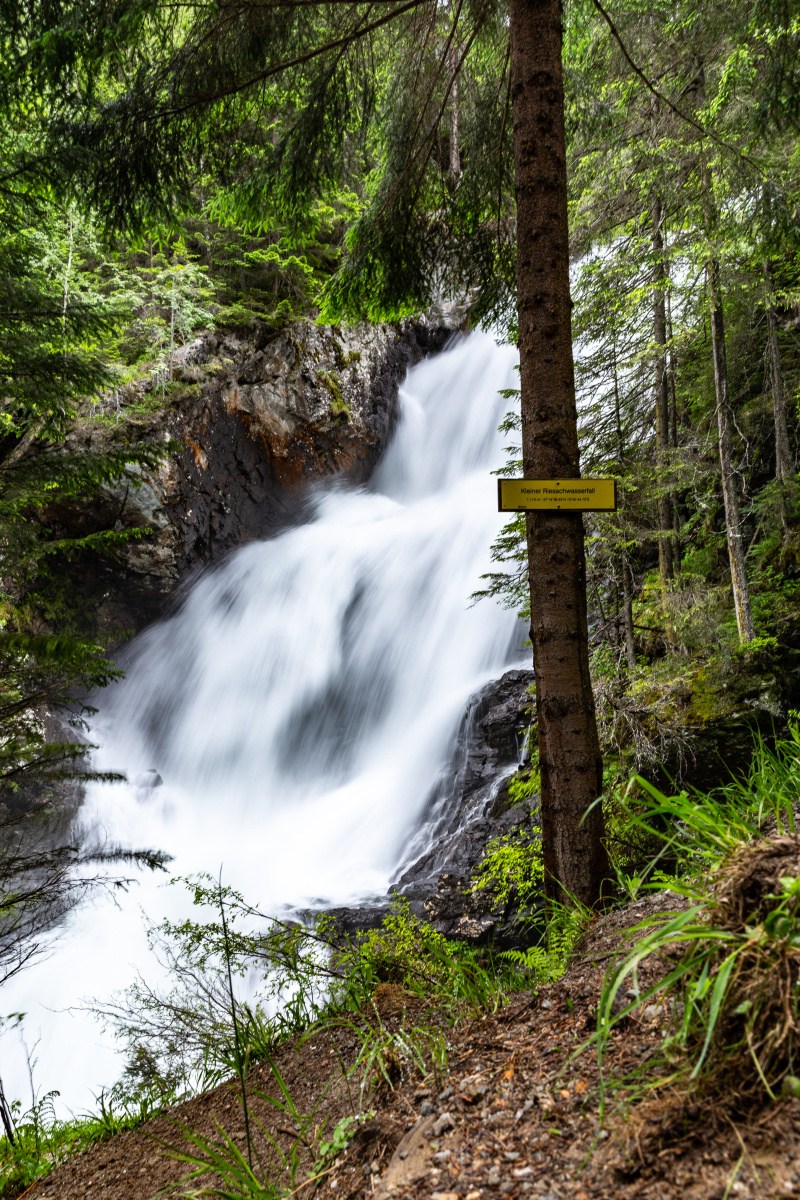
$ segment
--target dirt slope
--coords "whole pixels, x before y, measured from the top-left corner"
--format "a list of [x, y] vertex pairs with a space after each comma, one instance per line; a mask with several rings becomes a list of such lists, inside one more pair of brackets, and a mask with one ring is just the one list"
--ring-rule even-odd
[[[448, 1033], [448, 1070], [436, 1077], [400, 1079], [391, 1090], [385, 1083], [366, 1100], [376, 1114], [360, 1125], [347, 1150], [309, 1181], [320, 1137], [329, 1137], [338, 1120], [359, 1110], [359, 1078], [346, 1075], [362, 1044], [353, 1026], [344, 1025], [282, 1050], [277, 1063], [293, 1100], [294, 1113], [263, 1063], [250, 1077], [255, 1153], [271, 1164], [269, 1175], [289, 1192], [324, 1200], [481, 1200], [528, 1197], [534, 1200], [720, 1200], [735, 1197], [763, 1200], [800, 1194], [800, 1100], [787, 1100], [734, 1115], [700, 1107], [688, 1112], [663, 1097], [632, 1106], [626, 1119], [618, 1112], [602, 1127], [598, 1117], [598, 1069], [592, 1051], [570, 1058], [592, 1032], [600, 981], [624, 926], [641, 917], [641, 905], [596, 921], [582, 951], [561, 983], [520, 997], [494, 1015], [471, 1021]], [[237, 1089], [227, 1084], [130, 1133], [122, 1134], [67, 1163], [25, 1193], [28, 1200], [147, 1200], [188, 1170], [167, 1151], [182, 1146], [182, 1127], [219, 1137], [219, 1125], [243, 1148], [246, 1137]], [[658, 1042], [660, 1022], [658, 1009], [653, 1006], [620, 1027], [609, 1062], [610, 1070], [630, 1069], [643, 1062]], [[381, 985], [375, 1002], [384, 1031], [429, 1023], [432, 1017], [393, 986]], [[221, 1195], [207, 1176], [208, 1195]]]

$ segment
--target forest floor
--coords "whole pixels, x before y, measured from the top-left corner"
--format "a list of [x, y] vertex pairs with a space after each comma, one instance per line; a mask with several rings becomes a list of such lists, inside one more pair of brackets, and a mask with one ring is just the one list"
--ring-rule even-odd
[[[244, 1154], [245, 1130], [238, 1086], [225, 1084], [136, 1129], [118, 1135], [65, 1163], [25, 1193], [26, 1200], [148, 1200], [163, 1190], [176, 1195], [272, 1197], [294, 1195], [322, 1200], [490, 1200], [496, 1198], [543, 1200], [726, 1200], [730, 1197], [763, 1200], [800, 1194], [800, 1099], [747, 1105], [736, 1097], [734, 1080], [725, 1103], [694, 1100], [665, 1088], [638, 1098], [630, 1087], [609, 1092], [605, 1121], [599, 1121], [599, 1064], [592, 1046], [575, 1055], [594, 1031], [602, 977], [618, 951], [625, 928], [655, 910], [680, 903], [675, 895], [661, 893], [596, 919], [561, 981], [517, 996], [496, 1012], [446, 1029], [447, 1065], [426, 1078], [413, 1071], [360, 1097], [359, 1075], [349, 1070], [365, 1046], [353, 1017], [279, 1049], [274, 1068], [262, 1063], [250, 1075], [248, 1085], [254, 1155], [277, 1186], [259, 1191], [224, 1191], [209, 1175], [189, 1186], [178, 1183], [190, 1168], [173, 1155], [192, 1151], [185, 1132], [219, 1140], [223, 1129]], [[644, 1066], [660, 1044], [664, 1014], [654, 1003], [617, 1024], [607, 1059], [606, 1074], [619, 1077]], [[390, 1044], [390, 1031], [431, 1028], [437, 1017], [396, 985], [381, 984], [375, 993], [371, 1018]], [[341, 1154], [320, 1159], [320, 1139], [331, 1141], [336, 1124], [359, 1111], [360, 1101], [372, 1114], [354, 1125], [355, 1135]], [[388, 1049], [382, 1061], [391, 1077], [393, 1065]]]

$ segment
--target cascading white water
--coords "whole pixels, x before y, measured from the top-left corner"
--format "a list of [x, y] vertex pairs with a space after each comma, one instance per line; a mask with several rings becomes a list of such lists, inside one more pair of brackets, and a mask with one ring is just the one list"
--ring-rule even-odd
[[[257, 906], [277, 913], [288, 906], [341, 904], [384, 895], [421, 823], [435, 782], [447, 764], [468, 697], [521, 653], [515, 617], [491, 602], [469, 603], [490, 563], [489, 546], [500, 525], [492, 468], [502, 463], [502, 439], [496, 430], [507, 404], [497, 393], [515, 384], [515, 352], [478, 333], [412, 371], [401, 391], [401, 417], [391, 445], [368, 490], [334, 486], [318, 490], [312, 520], [270, 541], [247, 545], [196, 584], [179, 613], [136, 639], [123, 682], [105, 697], [92, 732], [97, 769], [127, 772], [129, 785], [91, 785], [79, 817], [82, 830], [111, 844], [158, 848], [174, 855], [173, 872], [218, 871]], [[107, 996], [149, 968], [142, 917], [176, 916], [187, 907], [184, 892], [145, 875], [116, 905], [101, 895], [77, 909], [52, 937], [48, 957], [4, 988], [0, 1015], [24, 1010], [24, 1043], [35, 1048], [37, 1086], [60, 1089], [65, 1105], [83, 1109], [121, 1070], [112, 1042], [79, 1007], [87, 997]], [[0, 1071], [8, 1096], [29, 1098], [23, 1043], [17, 1030], [0, 1039]], [[157, 789], [136, 784], [152, 769], [164, 779]]]

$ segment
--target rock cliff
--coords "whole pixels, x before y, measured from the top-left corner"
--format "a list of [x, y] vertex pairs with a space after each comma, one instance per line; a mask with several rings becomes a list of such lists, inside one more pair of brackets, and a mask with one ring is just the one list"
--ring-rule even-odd
[[167, 441], [170, 448], [157, 472], [135, 472], [104, 492], [91, 505], [54, 506], [47, 517], [59, 536], [80, 536], [106, 529], [143, 529], [144, 537], [126, 544], [114, 560], [87, 553], [69, 568], [84, 604], [86, 629], [111, 638], [137, 631], [164, 612], [176, 590], [195, 573], [248, 539], [269, 536], [304, 518], [310, 483], [338, 475], [357, 483], [366, 481], [390, 437], [396, 419], [398, 387], [408, 367], [443, 346], [451, 332], [446, 326], [415, 319], [395, 326], [320, 327], [304, 321], [277, 332], [262, 327], [250, 335], [210, 332], [174, 353], [171, 381], [160, 399], [159, 386], [139, 387], [80, 424], [71, 438], [73, 448], [98, 449], [126, 440]]

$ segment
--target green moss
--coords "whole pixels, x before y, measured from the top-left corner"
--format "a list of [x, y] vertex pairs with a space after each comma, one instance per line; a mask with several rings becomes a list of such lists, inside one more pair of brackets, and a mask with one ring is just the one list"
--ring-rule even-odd
[[350, 406], [342, 393], [341, 384], [337, 376], [332, 372], [321, 370], [317, 372], [317, 382], [327, 390], [331, 398], [330, 403], [330, 409], [333, 414], [349, 420], [351, 413]]

